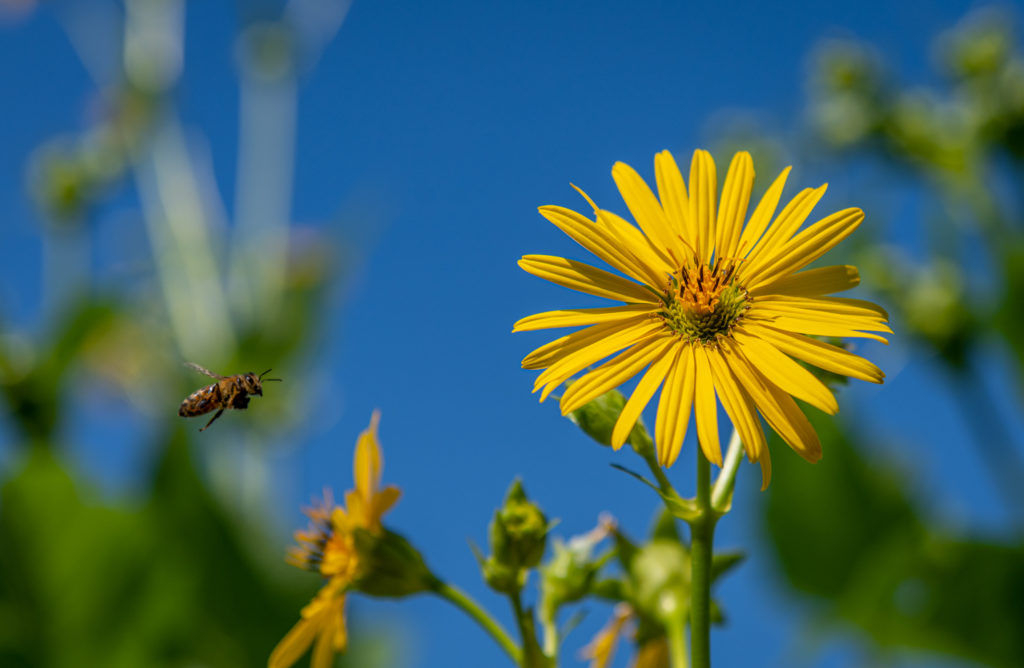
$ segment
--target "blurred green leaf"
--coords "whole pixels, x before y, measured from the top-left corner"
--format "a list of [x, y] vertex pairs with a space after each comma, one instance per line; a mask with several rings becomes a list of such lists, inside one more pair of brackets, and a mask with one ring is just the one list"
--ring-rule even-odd
[[810, 596], [835, 626], [851, 625], [866, 631], [879, 646], [943, 652], [997, 666], [1019, 666], [1024, 652], [1024, 574], [1024, 548], [930, 529], [908, 495], [903, 477], [881, 462], [866, 458], [867, 447], [853, 442], [832, 419], [814, 416], [812, 420], [823, 442], [824, 458], [813, 467], [802, 460], [774, 435], [771, 443], [776, 474], [764, 505], [764, 527], [781, 570], [793, 588]]

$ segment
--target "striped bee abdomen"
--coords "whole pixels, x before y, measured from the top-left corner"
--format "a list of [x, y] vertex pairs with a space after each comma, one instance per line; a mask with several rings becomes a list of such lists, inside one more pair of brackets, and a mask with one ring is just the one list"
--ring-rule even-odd
[[186, 417], [191, 417], [204, 414], [221, 407], [221, 401], [220, 392], [218, 384], [212, 384], [194, 392], [185, 399], [180, 406], [179, 411], [179, 416]]

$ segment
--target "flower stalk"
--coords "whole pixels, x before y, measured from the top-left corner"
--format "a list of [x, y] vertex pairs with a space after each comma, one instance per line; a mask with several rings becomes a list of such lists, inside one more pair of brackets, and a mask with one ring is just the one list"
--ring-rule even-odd
[[711, 506], [710, 465], [701, 448], [695, 448], [697, 452], [697, 516], [689, 522], [691, 530], [691, 598], [690, 615], [691, 637], [691, 655], [693, 668], [708, 668], [710, 664], [710, 600], [711, 564], [713, 549], [713, 537], [717, 514]]
[[518, 646], [503, 627], [471, 598], [459, 589], [454, 586], [439, 580], [432, 590], [435, 594], [448, 601], [465, 613], [472, 619], [487, 633], [491, 636], [516, 665], [520, 665], [522, 660], [522, 652]]

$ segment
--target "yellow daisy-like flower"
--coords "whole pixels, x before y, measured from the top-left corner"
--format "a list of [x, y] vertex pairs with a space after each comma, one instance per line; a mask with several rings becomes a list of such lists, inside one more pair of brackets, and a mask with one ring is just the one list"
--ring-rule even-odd
[[672, 155], [666, 150], [654, 157], [658, 197], [631, 166], [616, 162], [611, 174], [640, 229], [613, 213], [599, 208], [580, 190], [594, 211], [595, 221], [562, 206], [540, 206], [540, 214], [622, 275], [560, 257], [527, 254], [518, 264], [528, 272], [562, 286], [622, 303], [612, 307], [551, 311], [526, 317], [515, 324], [514, 331], [570, 327], [585, 327], [532, 351], [523, 361], [523, 368], [544, 370], [534, 382], [542, 400], [570, 377], [610, 356], [616, 355], [569, 386], [561, 397], [561, 411], [566, 415], [637, 375], [641, 375], [613, 430], [612, 445], [619, 449], [660, 386], [655, 431], [659, 462], [667, 467], [677, 459], [693, 411], [699, 444], [708, 461], [722, 465], [716, 410], [719, 400], [739, 433], [749, 459], [761, 463], [764, 488], [770, 483], [770, 460], [758, 413], [799, 454], [813, 463], [822, 456], [819, 439], [794, 397], [832, 415], [839, 409], [832, 392], [797, 360], [846, 376], [881, 384], [885, 375], [871, 362], [811, 336], [883, 338], [874, 332], [890, 333], [887, 312], [870, 302], [827, 296], [857, 286], [860, 278], [854, 266], [831, 266], [800, 271], [850, 234], [864, 220], [862, 210], [848, 207], [800, 230], [827, 187], [803, 189], [775, 216], [789, 169], [782, 172], [746, 219], [754, 177], [752, 159], [746, 151], [734, 155], [719, 199], [715, 164], [709, 153], [698, 149], [692, 157], [688, 188]]
[[295, 536], [298, 546], [291, 549], [287, 559], [289, 563], [320, 574], [328, 580], [311, 602], [303, 608], [300, 620], [276, 646], [268, 661], [268, 668], [290, 668], [315, 641], [311, 664], [315, 668], [327, 668], [332, 665], [335, 653], [343, 652], [348, 644], [344, 610], [346, 591], [364, 573], [352, 534], [357, 528], [376, 533], [382, 532], [381, 517], [399, 499], [400, 491], [394, 485], [381, 489], [382, 458], [377, 436], [379, 413], [374, 412], [370, 426], [359, 436], [354, 459], [355, 488], [346, 493], [347, 508], [334, 505], [328, 490], [321, 505], [304, 510], [312, 522], [309, 530], [296, 532]]
[[[620, 603], [615, 606], [612, 619], [594, 637], [588, 645], [581, 650], [581, 658], [590, 660], [590, 668], [608, 668], [614, 656], [620, 638], [626, 634], [627, 624], [634, 620], [635, 614], [629, 603]], [[638, 647], [629, 668], [669, 668], [669, 659], [667, 641], [664, 635], [649, 640]]]

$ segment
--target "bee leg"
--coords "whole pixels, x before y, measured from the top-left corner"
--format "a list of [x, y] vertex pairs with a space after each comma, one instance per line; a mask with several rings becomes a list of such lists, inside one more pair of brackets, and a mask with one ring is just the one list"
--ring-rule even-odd
[[223, 407], [214, 415], [206, 425], [198, 430], [201, 432], [205, 430], [218, 418], [219, 418], [224, 411]]

